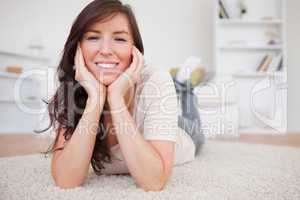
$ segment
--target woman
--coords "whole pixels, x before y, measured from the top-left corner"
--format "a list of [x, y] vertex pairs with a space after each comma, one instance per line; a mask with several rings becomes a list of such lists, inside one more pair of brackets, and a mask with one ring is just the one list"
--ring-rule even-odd
[[58, 67], [58, 73], [60, 85], [49, 105], [49, 111], [51, 122], [56, 131], [56, 138], [52, 148], [53, 152], [51, 170], [56, 185], [63, 188], [71, 188], [83, 184], [91, 164], [96, 174], [118, 174], [129, 173], [137, 185], [147, 191], [154, 191], [161, 190], [166, 184], [170, 177], [173, 166], [194, 160], [196, 146], [191, 137], [182, 129], [178, 127], [178, 107], [175, 88], [171, 77], [168, 73], [148, 67], [144, 67], [143, 44], [135, 18], [129, 6], [123, 4], [117, 0], [95, 0], [85, 7], [75, 21], [65, 44], [62, 58]]

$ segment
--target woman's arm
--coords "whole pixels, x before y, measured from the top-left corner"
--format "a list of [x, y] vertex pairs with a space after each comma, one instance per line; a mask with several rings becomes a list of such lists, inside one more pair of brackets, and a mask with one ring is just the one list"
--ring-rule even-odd
[[132, 52], [133, 57], [131, 65], [127, 68], [125, 72], [107, 88], [107, 99], [110, 109], [112, 118], [112, 122], [114, 126], [119, 144], [130, 173], [134, 179], [136, 183], [146, 191], [153, 190], [155, 191], [160, 190], [164, 187], [171, 173], [174, 159], [174, 142], [170, 141], [146, 141], [137, 128], [135, 123], [131, 115], [126, 106], [124, 98], [126, 93], [129, 92], [132, 87], [138, 80], [144, 67], [144, 60], [143, 56], [136, 47], [133, 47]]
[[174, 156], [174, 142], [168, 141], [155, 141], [147, 142], [139, 132], [133, 119], [126, 107], [124, 101], [114, 98], [114, 100], [109, 100], [110, 107], [111, 111], [112, 119], [121, 150], [128, 167], [130, 173], [138, 185], [147, 191], [151, 190], [154, 191], [161, 190], [165, 185], [169, 177], [170, 177], [173, 164]]
[[[64, 188], [70, 188], [75, 187], [81, 185], [84, 181], [87, 175], [95, 143], [97, 130], [99, 121], [99, 118], [103, 108], [103, 104], [98, 101], [94, 102], [88, 98], [86, 107], [82, 116], [72, 136], [68, 142], [64, 146], [63, 150], [60, 150], [53, 153], [52, 162], [51, 167], [52, 175], [57, 186]], [[65, 140], [63, 136], [63, 132], [60, 132], [58, 142], [55, 146], [59, 148], [63, 146]]]
[[[106, 87], [99, 83], [87, 69], [83, 57], [80, 46], [80, 43], [78, 45], [75, 57], [75, 63], [76, 69], [75, 78], [87, 92], [88, 96], [85, 109], [80, 120], [75, 129], [72, 136], [63, 149], [54, 153], [52, 159], [52, 164], [51, 168], [53, 177], [57, 185], [64, 188], [69, 188], [81, 185], [84, 181], [87, 175], [95, 143], [100, 116], [103, 110], [104, 104], [106, 97]], [[60, 132], [58, 136], [58, 143], [54, 146], [61, 147], [65, 144], [65, 140], [62, 132]], [[68, 112], [72, 112], [70, 109]]]

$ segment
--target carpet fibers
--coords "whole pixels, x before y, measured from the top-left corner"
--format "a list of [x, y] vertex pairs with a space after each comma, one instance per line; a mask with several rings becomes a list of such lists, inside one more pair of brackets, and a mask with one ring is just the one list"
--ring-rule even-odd
[[243, 200], [248, 199], [263, 200], [268, 199], [272, 200], [279, 199], [297, 200], [300, 199], [300, 148], [240, 143], [234, 143], [214, 141], [208, 141], [202, 150], [201, 154], [195, 161], [179, 166], [174, 167], [172, 177], [163, 191], [157, 192], [145, 192], [134, 184], [133, 179], [129, 176], [124, 175], [100, 176], [96, 176], [91, 169], [87, 180], [83, 186], [68, 190], [64, 190], [54, 186], [50, 172], [50, 157], [46, 158], [42, 155], [37, 155], [10, 157], [0, 157], [0, 200], [20, 200], [26, 199], [30, 200], [51, 199], [55, 200], [60, 199], [76, 200], [103, 199], [195, 199], [208, 199], [213, 200], [232, 199]]

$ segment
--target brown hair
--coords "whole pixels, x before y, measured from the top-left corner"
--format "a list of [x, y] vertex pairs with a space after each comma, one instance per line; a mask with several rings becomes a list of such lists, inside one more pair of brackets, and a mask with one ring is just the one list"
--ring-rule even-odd
[[[73, 24], [66, 42], [64, 46], [63, 54], [58, 67], [57, 72], [59, 82], [59, 86], [55, 94], [48, 104], [48, 108], [50, 119], [50, 125], [46, 130], [53, 126], [57, 134], [54, 143], [48, 152], [52, 152], [64, 148], [54, 149], [54, 147], [58, 140], [59, 134], [62, 134], [61, 129], [65, 130], [63, 134], [66, 141], [70, 139], [78, 123], [81, 118], [86, 104], [87, 94], [84, 89], [75, 79], [75, 72], [73, 69], [75, 53], [76, 53], [77, 43], [82, 39], [83, 35], [88, 29], [92, 25], [97, 22], [103, 21], [120, 13], [124, 14], [128, 18], [129, 24], [134, 42], [134, 45], [138, 48], [140, 52], [144, 53], [143, 44], [136, 20], [132, 10], [129, 5], [124, 5], [118, 0], [94, 0], [83, 9], [76, 19]], [[101, 125], [104, 123], [101, 115], [99, 123], [99, 127], [97, 131], [97, 135], [92, 157], [91, 162], [93, 168], [96, 174], [100, 175], [101, 171], [104, 167], [103, 162], [111, 162], [111, 158], [109, 150], [104, 140], [103, 139], [105, 135], [101, 130]]]

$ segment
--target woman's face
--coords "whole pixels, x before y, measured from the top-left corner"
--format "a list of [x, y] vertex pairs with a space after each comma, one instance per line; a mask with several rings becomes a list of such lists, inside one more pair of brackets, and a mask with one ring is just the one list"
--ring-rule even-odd
[[110, 85], [113, 81], [117, 79], [119, 75], [127, 69], [131, 63], [132, 56], [133, 40], [132, 35], [130, 31], [129, 24], [127, 17], [123, 14], [117, 14], [112, 18], [103, 22], [98, 22], [92, 25], [88, 30], [83, 36], [81, 43], [81, 47], [85, 63], [88, 69], [95, 77], [99, 81], [106, 86]]

